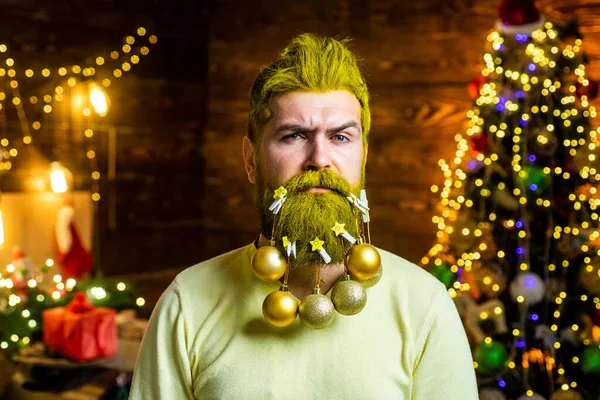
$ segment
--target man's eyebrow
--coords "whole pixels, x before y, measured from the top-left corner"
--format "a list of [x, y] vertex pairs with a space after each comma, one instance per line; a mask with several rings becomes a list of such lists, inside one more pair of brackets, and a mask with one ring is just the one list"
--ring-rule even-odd
[[[287, 123], [288, 124], [283, 124], [277, 128], [276, 132], [279, 133], [287, 131], [297, 132], [301, 133], [314, 131], [313, 130], [301, 124]], [[360, 127], [358, 123], [354, 121], [350, 121], [337, 127], [333, 128], [327, 130], [328, 133], [339, 132], [349, 128], [354, 128], [360, 131]]]
[[277, 128], [276, 133], [280, 133], [285, 131], [302, 132], [310, 132], [313, 130], [303, 125], [291, 123], [285, 123], [287, 124], [283, 124]]
[[360, 131], [360, 127], [357, 122], [353, 121], [350, 121], [346, 123], [339, 126], [335, 128], [328, 129], [328, 131], [326, 131], [330, 133], [335, 132], [339, 132], [345, 130], [349, 128], [354, 128]]

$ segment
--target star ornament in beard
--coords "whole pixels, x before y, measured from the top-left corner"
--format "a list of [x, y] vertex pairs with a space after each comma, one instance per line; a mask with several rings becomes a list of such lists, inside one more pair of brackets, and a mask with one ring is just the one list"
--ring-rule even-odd
[[[337, 223], [345, 224], [346, 227], [356, 227], [356, 211], [346, 198], [351, 194], [358, 195], [360, 188], [353, 188], [346, 179], [328, 170], [322, 171], [308, 171], [294, 177], [283, 185], [287, 192], [285, 204], [276, 216], [269, 210], [275, 192], [279, 187], [271, 187], [265, 183], [260, 173], [257, 178], [257, 194], [260, 201], [258, 206], [261, 222], [261, 233], [267, 238], [271, 238], [271, 233], [277, 246], [281, 245], [283, 237], [287, 237], [291, 242], [297, 241], [297, 251], [296, 258], [290, 261], [292, 268], [304, 268], [327, 265], [319, 254], [313, 251], [310, 242], [317, 236], [327, 244], [327, 252], [331, 258], [329, 265], [343, 263], [350, 244], [340, 240], [331, 228]], [[308, 192], [313, 188], [327, 189], [317, 192]], [[273, 231], [274, 220], [276, 225]]]

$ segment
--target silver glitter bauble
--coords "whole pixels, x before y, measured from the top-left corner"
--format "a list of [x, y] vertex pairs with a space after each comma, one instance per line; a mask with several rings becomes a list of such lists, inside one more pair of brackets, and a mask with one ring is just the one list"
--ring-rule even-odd
[[317, 292], [308, 296], [300, 303], [299, 310], [299, 315], [302, 322], [308, 327], [312, 329], [321, 329], [330, 325], [334, 318], [334, 307], [332, 301], [328, 297]]
[[340, 314], [347, 315], [354, 315], [360, 312], [365, 306], [367, 302], [367, 296], [364, 287], [358, 282], [350, 280], [350, 275], [344, 275], [343, 280], [334, 285], [331, 295], [331, 299], [335, 308]]

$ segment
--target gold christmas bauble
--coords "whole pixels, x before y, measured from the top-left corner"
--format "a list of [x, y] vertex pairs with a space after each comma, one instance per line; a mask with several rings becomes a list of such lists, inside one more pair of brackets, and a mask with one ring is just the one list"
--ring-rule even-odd
[[296, 318], [298, 307], [297, 301], [292, 294], [287, 291], [281, 290], [270, 293], [264, 300], [262, 308], [264, 318], [271, 324], [277, 327], [284, 327], [293, 323]]
[[529, 138], [530, 143], [528, 144], [532, 150], [534, 154], [544, 156], [550, 156], [554, 154], [558, 146], [558, 142], [556, 136], [552, 131], [548, 131], [542, 128], [535, 128], [527, 134]]
[[452, 233], [449, 235], [452, 247], [454, 247], [458, 253], [473, 249], [478, 240], [474, 233], [477, 229], [477, 225], [476, 221], [467, 217], [461, 217], [455, 221]]
[[597, 148], [591, 149], [587, 146], [580, 146], [577, 150], [576, 154], [573, 158], [573, 163], [575, 167], [576, 171], [580, 172], [580, 173], [584, 171], [589, 172], [589, 170], [593, 168], [599, 171], [600, 167], [600, 154]]
[[324, 295], [320, 294], [311, 294], [304, 299], [300, 304], [299, 309], [299, 315], [302, 322], [308, 327], [312, 329], [321, 329], [330, 325], [334, 318], [334, 307], [330, 299]]
[[359, 280], [366, 280], [376, 275], [380, 269], [381, 265], [381, 259], [378, 252], [374, 246], [365, 243], [365, 244], [354, 245], [349, 250], [345, 260], [348, 271]]
[[358, 281], [364, 288], [369, 288], [375, 286], [381, 279], [383, 271], [383, 267], [381, 266], [378, 272], [372, 277], [368, 279], [364, 280], [359, 280], [355, 277], [351, 277], [351, 279]]
[[584, 288], [590, 292], [595, 295], [600, 295], [600, 257], [594, 257], [590, 263], [582, 265], [580, 271], [579, 278], [581, 283]]
[[503, 293], [507, 286], [507, 278], [498, 264], [490, 262], [480, 264], [476, 265], [471, 272], [475, 280], [476, 286], [484, 295], [490, 298], [494, 298]]
[[482, 260], [489, 260], [494, 259], [497, 255], [497, 247], [493, 237], [489, 231], [484, 231], [482, 236], [479, 241], [476, 245], [476, 250], [480, 255]]
[[583, 396], [578, 392], [574, 390], [570, 389], [565, 391], [566, 390], [559, 389], [551, 396], [551, 400], [583, 400]]
[[354, 315], [360, 312], [365, 306], [367, 302], [367, 297], [365, 289], [359, 282], [350, 280], [350, 275], [345, 275], [342, 281], [336, 283], [332, 290], [331, 299], [336, 310], [343, 315]]
[[251, 260], [251, 267], [254, 274], [260, 279], [267, 282], [275, 281], [281, 278], [285, 272], [286, 268], [286, 262], [281, 252], [276, 248], [272, 246], [262, 246], [254, 254]]

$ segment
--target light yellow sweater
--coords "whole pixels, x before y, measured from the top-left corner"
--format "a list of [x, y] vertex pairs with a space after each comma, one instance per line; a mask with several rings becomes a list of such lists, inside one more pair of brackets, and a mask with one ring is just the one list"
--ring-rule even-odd
[[420, 268], [393, 254], [380, 250], [384, 272], [381, 281], [374, 287], [367, 289], [368, 301], [362, 312], [353, 316], [336, 315], [330, 327], [317, 331], [304, 327], [298, 319], [291, 326], [284, 328], [271, 327], [263, 318], [261, 306], [265, 296], [279, 287], [279, 282], [267, 283], [258, 280], [251, 271], [250, 260], [257, 248], [252, 244], [187, 269], [178, 276], [162, 296], [154, 311], [144, 337], [135, 372], [130, 396], [131, 400], [172, 399], [323, 399], [474, 400], [478, 398], [470, 349], [455, 306], [442, 284]]

